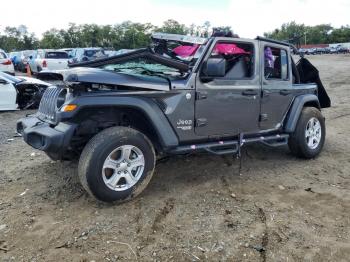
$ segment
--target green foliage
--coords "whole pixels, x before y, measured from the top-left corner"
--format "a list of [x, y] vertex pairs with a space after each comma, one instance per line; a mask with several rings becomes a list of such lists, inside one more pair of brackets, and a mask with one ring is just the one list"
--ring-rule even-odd
[[4, 31], [4, 34], [0, 34], [0, 48], [4, 49], [5, 51], [20, 50], [34, 49], [38, 48], [39, 44], [38, 40], [33, 33], [29, 33], [26, 26], [22, 25], [18, 27], [6, 27]]
[[150, 37], [153, 32], [160, 32], [178, 34], [188, 34], [196, 36], [208, 37], [211, 33], [210, 22], [206, 21], [203, 25], [192, 25], [188, 27], [172, 19], [169, 19], [163, 23], [161, 27], [157, 27], [149, 23], [136, 23], [128, 21], [113, 25], [108, 25], [86, 24], [78, 25], [73, 23], [69, 24], [68, 29], [60, 29], [53, 28], [43, 33], [42, 39], [40, 41], [31, 33], [29, 33], [26, 27], [22, 26], [18, 28], [12, 27], [7, 27], [3, 33], [0, 33], [0, 47], [9, 52], [15, 50], [45, 48], [49, 49], [83, 47], [99, 47], [119, 49], [132, 49], [149, 46], [150, 41]]
[[350, 26], [348, 25], [346, 26], [342, 26], [341, 28], [335, 29], [331, 32], [330, 37], [329, 35], [330, 42], [335, 43], [350, 42]]
[[275, 39], [280, 40], [287, 40], [292, 39], [296, 37], [304, 35], [304, 34], [306, 30], [306, 26], [303, 24], [297, 24], [293, 21], [294, 22], [286, 23], [282, 24], [281, 28], [273, 30], [272, 32], [266, 33], [265, 32], [264, 36]]
[[330, 24], [322, 24], [314, 26], [307, 26], [303, 24], [298, 24], [294, 22], [286, 23], [282, 24], [281, 28], [276, 29], [271, 32], [265, 33], [263, 36], [279, 40], [288, 40], [297, 43], [298, 41], [303, 44], [306, 42], [308, 44], [326, 44], [335, 43], [350, 42], [350, 27], [347, 25], [337, 29], [332, 27]]
[[59, 48], [62, 46], [64, 46], [64, 39], [61, 32], [59, 30], [55, 29], [51, 29], [51, 30], [45, 32], [41, 41], [40, 44], [41, 47], [51, 48], [52, 49]]
[[[29, 32], [26, 26], [22, 25], [18, 27], [6, 27], [2, 34], [0, 31], [0, 47], [8, 52], [17, 50], [21, 50], [43, 48], [63, 48], [86, 47], [101, 47], [119, 49], [133, 49], [148, 46], [150, 42], [150, 36], [154, 31], [178, 34], [186, 34], [196, 36], [209, 37], [211, 33], [211, 26], [208, 20], [202, 25], [198, 25], [192, 24], [188, 27], [172, 19], [168, 19], [159, 28], [149, 23], [136, 23], [128, 21], [113, 25], [108, 25], [86, 24], [78, 25], [73, 23], [69, 24], [68, 29], [60, 29], [52, 28], [44, 33], [40, 42], [34, 34]], [[296, 43], [298, 41], [302, 43], [306, 40], [308, 44], [350, 42], [350, 29], [349, 25], [338, 28], [334, 28], [328, 24], [324, 24], [313, 26], [307, 26], [303, 24], [297, 24], [295, 21], [284, 24], [279, 28], [264, 34], [267, 37], [282, 40], [292, 40]], [[230, 26], [221, 26], [220, 30], [231, 30]]]
[[184, 35], [188, 33], [189, 30], [188, 29], [184, 24], [180, 24], [180, 23], [172, 19], [169, 19], [163, 23], [162, 27], [160, 27], [158, 31], [160, 32], [176, 34], [180, 34]]

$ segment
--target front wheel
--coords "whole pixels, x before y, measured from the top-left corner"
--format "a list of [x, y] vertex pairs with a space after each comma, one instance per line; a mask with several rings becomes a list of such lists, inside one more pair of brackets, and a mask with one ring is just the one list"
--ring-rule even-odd
[[288, 145], [292, 153], [299, 157], [310, 159], [316, 157], [321, 151], [323, 147], [325, 141], [326, 131], [325, 124], [325, 120], [321, 113], [317, 108], [311, 107], [305, 107], [302, 111], [297, 124], [295, 131], [290, 136]]
[[143, 191], [148, 184], [152, 177], [155, 165], [155, 154], [153, 146], [149, 139], [144, 135], [138, 131], [127, 127], [113, 127], [104, 130], [93, 137], [85, 147], [80, 157], [78, 171], [81, 183], [86, 190], [93, 196], [99, 200], [106, 202], [120, 202], [128, 200], [135, 197]]

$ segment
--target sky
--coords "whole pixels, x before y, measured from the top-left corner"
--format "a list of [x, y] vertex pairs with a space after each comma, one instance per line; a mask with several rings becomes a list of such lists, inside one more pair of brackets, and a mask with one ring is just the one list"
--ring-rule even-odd
[[51, 28], [67, 28], [70, 22], [79, 24], [86, 23], [93, 23], [101, 25], [118, 23], [128, 20], [135, 22], [150, 22], [155, 25], [161, 25], [166, 19], [174, 19], [188, 26], [193, 23], [201, 26], [205, 21], [209, 21], [213, 27], [218, 26], [231, 26], [234, 32], [243, 37], [251, 38], [280, 27], [282, 23], [294, 21], [308, 25], [314, 25], [324, 23], [330, 24], [336, 28], [350, 23], [350, 0], [334, 0], [330, 1], [320, 0], [214, 0], [173, 0], [169, 1], [153, 0], [100, 0], [96, 1], [78, 0], [61, 0], [57, 1], [47, 0], [19, 0], [13, 1], [5, 0], [0, 2], [0, 31], [7, 26], [17, 26], [23, 24], [27, 26], [30, 32], [34, 32], [39, 38], [42, 33]]

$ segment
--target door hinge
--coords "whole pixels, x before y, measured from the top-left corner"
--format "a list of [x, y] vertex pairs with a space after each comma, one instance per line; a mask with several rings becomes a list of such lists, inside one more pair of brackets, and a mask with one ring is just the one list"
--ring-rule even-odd
[[207, 119], [203, 118], [198, 118], [200, 119], [196, 119], [196, 127], [201, 127], [206, 126], [207, 122]]
[[205, 91], [197, 91], [196, 94], [196, 100], [206, 99], [207, 97], [207, 92]]
[[259, 119], [260, 122], [265, 121], [269, 120], [268, 119], [268, 114], [260, 114]]

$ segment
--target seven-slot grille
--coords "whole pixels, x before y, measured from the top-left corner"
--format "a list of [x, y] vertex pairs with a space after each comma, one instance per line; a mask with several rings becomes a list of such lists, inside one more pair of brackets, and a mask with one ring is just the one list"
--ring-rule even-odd
[[40, 118], [44, 118], [41, 120], [47, 120], [54, 121], [56, 112], [56, 109], [57, 99], [62, 88], [55, 86], [51, 86], [46, 89], [46, 90], [43, 95], [40, 103], [38, 112]]

